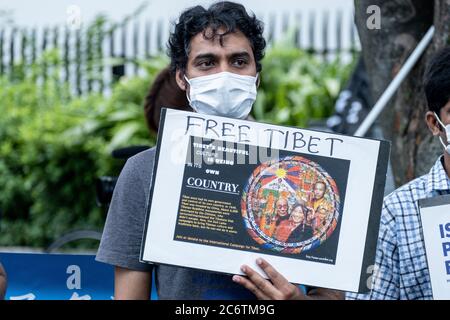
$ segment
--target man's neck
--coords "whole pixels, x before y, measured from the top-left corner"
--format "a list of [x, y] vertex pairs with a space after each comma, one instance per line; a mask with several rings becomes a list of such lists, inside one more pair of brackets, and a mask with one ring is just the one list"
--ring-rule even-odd
[[447, 178], [448, 176], [450, 179], [450, 154], [449, 154], [446, 152], [444, 152], [444, 170], [445, 170], [447, 174]]

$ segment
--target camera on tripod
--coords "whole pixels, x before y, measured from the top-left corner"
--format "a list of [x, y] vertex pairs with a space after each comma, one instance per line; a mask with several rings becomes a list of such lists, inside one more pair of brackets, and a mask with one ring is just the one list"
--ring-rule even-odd
[[[101, 176], [96, 179], [96, 202], [98, 206], [103, 207], [108, 207], [111, 201], [116, 183], [117, 183], [118, 177], [114, 176]], [[134, 146], [130, 147], [117, 149], [112, 152], [112, 157], [116, 159], [126, 160], [135, 155], [150, 148], [151, 147], [145, 146]]]

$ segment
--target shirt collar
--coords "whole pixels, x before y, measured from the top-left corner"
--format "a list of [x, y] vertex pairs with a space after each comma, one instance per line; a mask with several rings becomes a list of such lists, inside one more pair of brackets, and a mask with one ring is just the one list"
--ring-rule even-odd
[[440, 156], [431, 169], [428, 175], [427, 188], [427, 193], [430, 194], [435, 191], [450, 190], [450, 180], [448, 177], [443, 165], [443, 156]]

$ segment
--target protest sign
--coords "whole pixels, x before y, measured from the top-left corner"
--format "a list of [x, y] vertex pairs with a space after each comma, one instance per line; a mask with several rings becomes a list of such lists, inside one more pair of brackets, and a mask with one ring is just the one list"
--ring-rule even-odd
[[437, 300], [450, 300], [450, 195], [446, 195], [427, 199], [419, 200], [421, 218], [424, 238], [428, 265], [432, 286], [433, 298]]
[[389, 152], [388, 142], [303, 129], [287, 127], [172, 110], [163, 109], [150, 194], [147, 207], [147, 216], [140, 259], [145, 262], [173, 265], [231, 274], [241, 274], [240, 265], [247, 264], [259, 270], [254, 261], [259, 257], [265, 258], [291, 282], [355, 292], [365, 292], [374, 260]]

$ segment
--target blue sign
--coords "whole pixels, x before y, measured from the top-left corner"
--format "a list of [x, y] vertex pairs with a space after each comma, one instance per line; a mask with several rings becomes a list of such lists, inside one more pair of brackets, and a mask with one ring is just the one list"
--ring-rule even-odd
[[6, 271], [8, 279], [8, 286], [5, 299], [10, 300], [109, 300], [113, 299], [114, 291], [114, 270], [113, 266], [101, 263], [95, 261], [95, 255], [40, 254], [16, 253], [0, 253], [0, 260]]

